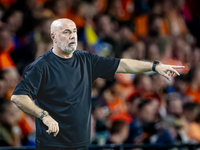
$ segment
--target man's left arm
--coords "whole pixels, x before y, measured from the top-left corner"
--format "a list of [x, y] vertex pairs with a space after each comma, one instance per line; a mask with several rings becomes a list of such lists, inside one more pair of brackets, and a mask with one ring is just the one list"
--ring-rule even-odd
[[[142, 61], [131, 59], [121, 59], [118, 67], [116, 71], [116, 73], [131, 73], [129, 74], [141, 73], [145, 72], [152, 71], [153, 63], [151, 62]], [[156, 71], [163, 76], [169, 80], [169, 77], [172, 76], [172, 77], [176, 75], [180, 75], [177, 71], [176, 69], [181, 69], [185, 67], [183, 66], [166, 65], [160, 63], [155, 66], [155, 71]]]

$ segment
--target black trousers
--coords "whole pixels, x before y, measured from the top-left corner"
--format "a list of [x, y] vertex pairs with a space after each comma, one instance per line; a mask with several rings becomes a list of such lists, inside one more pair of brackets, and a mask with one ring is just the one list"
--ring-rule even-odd
[[69, 148], [55, 147], [41, 146], [37, 146], [36, 144], [36, 150], [87, 150], [87, 146], [73, 148]]

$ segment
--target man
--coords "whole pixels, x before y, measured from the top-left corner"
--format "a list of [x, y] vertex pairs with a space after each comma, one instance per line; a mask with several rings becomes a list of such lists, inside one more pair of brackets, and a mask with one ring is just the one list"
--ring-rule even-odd
[[[53, 41], [53, 48], [49, 51], [37, 59], [29, 66], [24, 74], [23, 79], [16, 87], [11, 98], [11, 99], [20, 109], [26, 113], [36, 117], [36, 149], [63, 149], [61, 148], [70, 149], [86, 149], [86, 145], [90, 144], [91, 104], [91, 90], [92, 82], [99, 77], [107, 79], [112, 79], [115, 73], [115, 72], [126, 73], [135, 73], [149, 71], [155, 68], [158, 73], [169, 79], [167, 72], [168, 70], [172, 76], [179, 73], [174, 69], [183, 68], [182, 66], [172, 66], [153, 63], [134, 60], [128, 60], [124, 59], [120, 60], [115, 58], [106, 58], [95, 55], [88, 52], [80, 51], [76, 50], [77, 44], [77, 31], [75, 23], [68, 19], [57, 19], [51, 25], [51, 37]], [[31, 99], [35, 100], [36, 104], [33, 103]], [[48, 134], [53, 133], [53, 136]]]
[[172, 116], [178, 119], [180, 119], [182, 117], [183, 111], [183, 102], [182, 102], [180, 94], [178, 93], [172, 92], [174, 93], [169, 93], [166, 99], [166, 105], [167, 115]]

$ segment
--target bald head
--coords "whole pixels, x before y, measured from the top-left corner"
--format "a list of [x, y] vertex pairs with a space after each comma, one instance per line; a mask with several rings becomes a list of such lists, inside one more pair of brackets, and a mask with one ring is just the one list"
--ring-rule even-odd
[[70, 19], [62, 18], [63, 19], [58, 19], [53, 21], [51, 25], [51, 33], [56, 32], [61, 29], [67, 25], [74, 25], [76, 27], [75, 23], [71, 20]]
[[54, 49], [61, 50], [69, 54], [73, 53], [76, 49], [77, 45], [77, 29], [75, 24], [72, 20], [68, 19], [58, 19], [54, 21], [53, 21], [51, 25], [51, 37], [53, 41], [53, 45]]

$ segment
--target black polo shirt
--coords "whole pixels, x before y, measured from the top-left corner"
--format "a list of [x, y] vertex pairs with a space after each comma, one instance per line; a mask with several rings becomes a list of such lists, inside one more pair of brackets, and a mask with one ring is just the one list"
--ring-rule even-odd
[[36, 118], [36, 145], [43, 146], [68, 147], [77, 147], [86, 145], [90, 143], [91, 113], [91, 90], [92, 82], [99, 77], [111, 80], [114, 76], [116, 70], [117, 70], [120, 60], [115, 58], [108, 58], [100, 57], [89, 52], [87, 52], [76, 50], [71, 58], [67, 59], [62, 58], [55, 55], [51, 50], [46, 53], [35, 60], [32, 64], [28, 66], [26, 71], [23, 76], [23, 78], [14, 90], [13, 95], [28, 95], [31, 99], [35, 100], [36, 104], [41, 108], [48, 111], [51, 116], [58, 122], [60, 130], [57, 136], [55, 138], [53, 135], [46, 132], [47, 128], [40, 119]]

